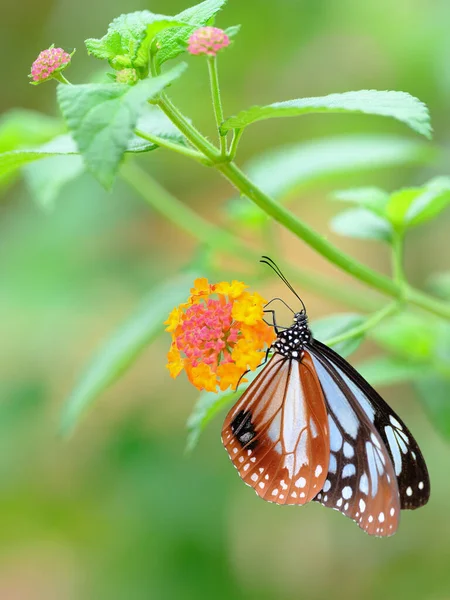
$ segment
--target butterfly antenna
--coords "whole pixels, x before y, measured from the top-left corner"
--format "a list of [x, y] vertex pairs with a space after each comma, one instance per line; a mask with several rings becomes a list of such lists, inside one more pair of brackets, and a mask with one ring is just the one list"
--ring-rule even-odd
[[302, 305], [304, 311], [306, 312], [306, 308], [302, 300], [281, 270], [275, 262], [271, 258], [266, 256], [262, 256], [260, 262], [270, 267], [285, 284], [291, 291], [296, 297]]

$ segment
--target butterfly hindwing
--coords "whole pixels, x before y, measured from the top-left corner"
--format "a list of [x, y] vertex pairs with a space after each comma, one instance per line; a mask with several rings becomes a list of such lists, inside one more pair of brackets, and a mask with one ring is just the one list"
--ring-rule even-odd
[[242, 479], [255, 490], [258, 495], [266, 500], [280, 504], [304, 504], [315, 497], [324, 484], [329, 460], [328, 420], [321, 387], [311, 361], [298, 362], [275, 353], [270, 361], [227, 415], [222, 432], [222, 441]]
[[398, 527], [400, 511], [399, 493], [392, 462], [381, 437], [363, 410], [354, 399], [351, 392], [339, 374], [321, 354], [311, 351], [312, 357], [324, 394], [327, 406], [330, 432], [330, 460], [327, 477], [322, 490], [315, 499], [324, 505], [339, 511], [351, 518], [364, 530], [371, 535], [382, 536], [392, 535]]
[[313, 341], [313, 348], [330, 362], [343, 380], [378, 432], [389, 453], [394, 469], [398, 485], [402, 509], [416, 509], [427, 503], [430, 493], [430, 484], [428, 472], [424, 459], [417, 443], [407, 427], [399, 417], [360, 374], [346, 361], [330, 348], [318, 341]]

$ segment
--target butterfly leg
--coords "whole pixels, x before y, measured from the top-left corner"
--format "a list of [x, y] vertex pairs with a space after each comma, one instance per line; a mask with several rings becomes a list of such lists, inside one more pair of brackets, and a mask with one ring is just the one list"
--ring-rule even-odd
[[275, 312], [274, 310], [264, 310], [263, 312], [266, 314], [272, 314], [273, 321], [272, 323], [268, 323], [265, 319], [263, 319], [266, 324], [273, 327], [275, 331], [276, 334], [278, 334], [280, 330], [284, 330], [288, 327], [280, 326], [276, 323], [276, 319]]
[[[270, 347], [269, 347], [266, 352], [265, 358], [261, 364], [257, 366], [257, 370], [258, 369], [266, 364], [269, 358], [269, 354], [272, 348]], [[241, 375], [237, 383], [235, 390], [236, 391], [241, 381], [245, 376], [247, 374], [252, 370], [248, 369]]]

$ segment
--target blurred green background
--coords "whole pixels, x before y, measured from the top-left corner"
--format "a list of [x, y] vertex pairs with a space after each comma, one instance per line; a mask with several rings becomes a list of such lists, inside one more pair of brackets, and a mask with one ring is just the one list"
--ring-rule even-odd
[[[196, 242], [151, 211], [122, 181], [107, 195], [91, 177], [84, 175], [63, 189], [53, 211], [44, 212], [35, 205], [25, 184], [19, 181], [8, 187], [0, 204], [0, 377], [0, 598], [7, 600], [123, 600], [225, 598], [242, 599], [401, 598], [439, 600], [450, 598], [450, 521], [448, 514], [450, 449], [428, 421], [410, 385], [382, 389], [387, 400], [404, 417], [422, 447], [430, 469], [432, 494], [429, 506], [415, 513], [404, 513], [399, 533], [391, 539], [371, 539], [347, 519], [318, 505], [290, 510], [262, 502], [239, 480], [220, 444], [221, 417], [212, 422], [191, 457], [184, 456], [186, 421], [197, 394], [184, 380], [171, 381], [165, 367], [168, 335], [155, 342], [117, 385], [104, 394], [68, 442], [57, 437], [60, 409], [84, 365], [102, 340], [129, 314], [153, 285], [176, 273], [196, 252]], [[420, 183], [435, 174], [448, 174], [446, 148], [450, 141], [449, 101], [450, 97], [450, 4], [444, 0], [364, 1], [231, 0], [216, 23], [223, 27], [240, 23], [244, 26], [232, 49], [221, 57], [223, 97], [227, 115], [254, 104], [366, 88], [406, 90], [429, 104], [440, 152], [433, 164], [371, 171], [323, 184], [297, 197], [292, 209], [346, 250], [380, 270], [388, 269], [388, 252], [373, 243], [342, 239], [329, 233], [327, 222], [337, 208], [326, 198], [332, 188], [354, 185], [382, 185], [388, 189]], [[54, 83], [33, 88], [26, 77], [37, 53], [51, 44], [78, 49], [68, 75], [73, 83], [94, 77], [102, 65], [86, 56], [82, 42], [88, 37], [102, 37], [110, 20], [122, 12], [145, 9], [173, 15], [189, 5], [183, 0], [154, 0], [150, 2], [25, 0], [3, 6], [1, 45], [3, 77], [0, 111], [18, 106], [57, 115]], [[257, 152], [287, 143], [353, 132], [390, 132], [416, 139], [403, 125], [377, 118], [318, 115], [299, 120], [278, 120], [251, 127], [243, 139], [239, 163]], [[183, 201], [212, 220], [224, 222], [224, 203], [233, 193], [215, 172], [161, 151], [139, 158], [139, 163]], [[448, 269], [448, 233], [450, 214], [412, 233], [407, 246], [407, 271], [412, 282], [422, 287], [432, 271]], [[201, 129], [213, 135], [205, 63], [193, 58], [183, 83], [173, 87], [173, 96]], [[289, 261], [329, 276], [346, 286], [350, 280], [315, 255], [299, 241], [273, 228], [281, 254]], [[343, 310], [345, 306], [307, 290], [303, 294], [312, 318]], [[241, 228], [237, 232], [250, 240], [259, 251], [269, 251], [265, 240]], [[275, 285], [258, 290], [268, 296], [281, 289]], [[365, 343], [358, 357], [369, 356], [374, 348]]]

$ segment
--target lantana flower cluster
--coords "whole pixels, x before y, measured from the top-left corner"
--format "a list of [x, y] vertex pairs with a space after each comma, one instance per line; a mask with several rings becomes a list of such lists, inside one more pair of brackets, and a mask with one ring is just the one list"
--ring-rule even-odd
[[36, 85], [52, 78], [58, 78], [59, 73], [69, 65], [73, 54], [68, 53], [61, 48], [55, 48], [53, 45], [41, 52], [33, 63], [31, 68], [31, 72], [29, 76], [32, 79], [32, 83]]
[[199, 278], [194, 283], [189, 300], [173, 309], [165, 323], [172, 336], [172, 343], [168, 355], [167, 368], [174, 379], [184, 370], [192, 384], [200, 390], [216, 392], [236, 387], [243, 374], [248, 370], [255, 370], [261, 363], [265, 355], [265, 350], [275, 339], [274, 330], [263, 321], [263, 312], [266, 300], [257, 293], [252, 294], [245, 290], [248, 286], [241, 282], [210, 284], [206, 278]]

